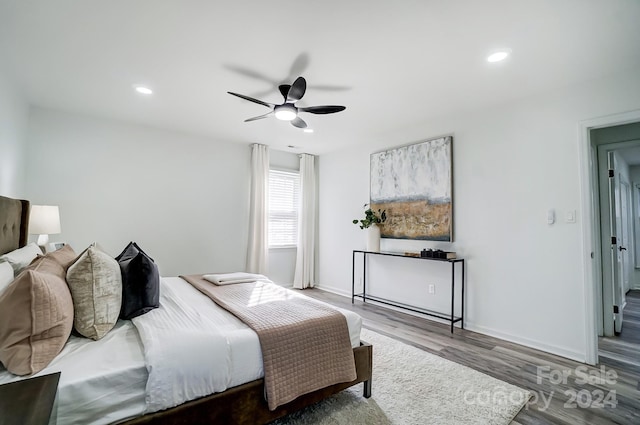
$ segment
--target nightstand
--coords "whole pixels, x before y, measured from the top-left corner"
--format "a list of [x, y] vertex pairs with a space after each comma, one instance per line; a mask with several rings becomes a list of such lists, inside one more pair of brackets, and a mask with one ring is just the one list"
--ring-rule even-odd
[[58, 384], [60, 376], [60, 372], [56, 373], [32, 378], [6, 384], [0, 386], [0, 425], [47, 425], [49, 421], [57, 391]]

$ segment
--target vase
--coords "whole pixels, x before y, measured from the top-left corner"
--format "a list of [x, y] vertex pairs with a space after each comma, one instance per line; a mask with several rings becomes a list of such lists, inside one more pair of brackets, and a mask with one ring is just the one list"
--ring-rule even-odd
[[381, 234], [380, 227], [374, 224], [366, 229], [366, 250], [372, 252], [380, 252], [380, 242]]

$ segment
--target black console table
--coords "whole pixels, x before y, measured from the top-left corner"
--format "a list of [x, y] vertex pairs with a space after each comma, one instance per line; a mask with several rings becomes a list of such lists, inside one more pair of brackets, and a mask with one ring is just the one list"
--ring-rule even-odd
[[[428, 257], [418, 257], [406, 255], [400, 253], [382, 252], [377, 252], [358, 250], [354, 250], [352, 258], [352, 305], [355, 298], [360, 298], [365, 302], [369, 300], [415, 312], [445, 320], [450, 322], [451, 329], [451, 333], [453, 333], [455, 323], [460, 322], [461, 329], [464, 329], [464, 294], [465, 272], [465, 260], [460, 258], [452, 259], [447, 259]], [[447, 263], [451, 264], [451, 308], [450, 313], [442, 313], [374, 296], [370, 295], [366, 293], [366, 260], [368, 255], [377, 255], [399, 257], [410, 259], [433, 261]], [[455, 274], [456, 264], [461, 264], [461, 313], [460, 317], [454, 316], [455, 286]], [[355, 264], [356, 254], [360, 253], [363, 257], [363, 293], [355, 294]]]

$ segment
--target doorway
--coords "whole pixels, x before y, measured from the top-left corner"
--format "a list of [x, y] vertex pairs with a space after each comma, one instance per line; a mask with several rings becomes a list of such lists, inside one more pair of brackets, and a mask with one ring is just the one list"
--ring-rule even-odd
[[640, 122], [640, 110], [626, 112], [582, 121], [578, 123], [579, 178], [581, 191], [581, 210], [584, 218], [581, 225], [582, 235], [582, 274], [584, 286], [584, 360], [586, 364], [594, 365], [598, 364], [598, 337], [599, 325], [603, 318], [599, 318], [597, 312], [601, 310], [598, 305], [598, 292], [602, 284], [601, 275], [602, 271], [601, 256], [599, 209], [597, 200], [598, 196], [595, 189], [597, 184], [596, 151], [591, 142], [590, 134], [591, 130], [613, 126]]
[[[640, 344], [628, 346], [629, 341], [640, 340], [636, 323], [637, 312], [633, 310], [637, 303], [626, 303], [630, 293], [633, 298], [635, 288], [640, 289], [640, 261], [636, 262], [640, 255], [636, 253], [640, 248], [640, 217], [640, 122], [590, 129], [589, 134], [592, 159], [592, 175], [596, 176], [592, 190], [595, 202], [593, 222], [598, 229], [599, 239], [595, 251], [596, 278], [595, 311], [597, 335], [597, 345], [596, 360], [604, 361], [623, 360], [628, 357], [629, 362], [640, 355]], [[620, 356], [620, 343], [625, 346], [624, 355]]]

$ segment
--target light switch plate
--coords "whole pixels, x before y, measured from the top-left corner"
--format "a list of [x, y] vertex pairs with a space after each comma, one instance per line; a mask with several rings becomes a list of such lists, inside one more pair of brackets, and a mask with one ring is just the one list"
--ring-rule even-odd
[[553, 209], [549, 209], [547, 212], [547, 224], [551, 225], [555, 223], [555, 210]]

